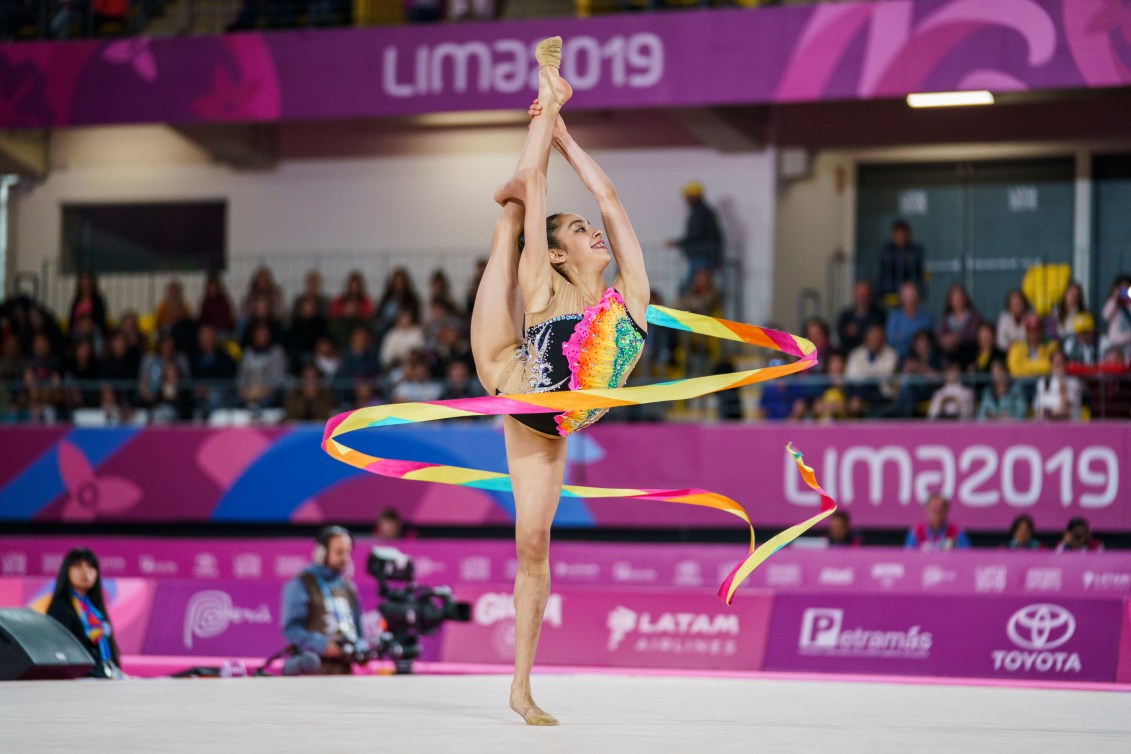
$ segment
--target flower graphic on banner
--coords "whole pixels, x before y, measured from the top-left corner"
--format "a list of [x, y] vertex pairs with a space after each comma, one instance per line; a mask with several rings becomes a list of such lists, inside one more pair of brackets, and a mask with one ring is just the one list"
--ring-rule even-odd
[[43, 71], [32, 62], [12, 63], [5, 56], [0, 56], [0, 122], [7, 127], [42, 127], [51, 121], [51, 109], [44, 97], [46, 86], [46, 78]]
[[213, 120], [228, 120], [251, 119], [257, 116], [253, 101], [260, 88], [259, 80], [237, 81], [224, 65], [218, 65], [214, 70], [212, 80], [212, 88], [209, 94], [195, 99], [192, 104], [192, 110], [203, 118]]
[[135, 506], [142, 498], [141, 489], [130, 480], [114, 476], [96, 476], [88, 458], [73, 444], [67, 441], [61, 441], [58, 446], [58, 465], [59, 473], [68, 493], [64, 501], [61, 517], [65, 521], [93, 521], [96, 517], [119, 514]]
[[147, 82], [154, 82], [158, 76], [157, 66], [155, 57], [150, 47], [150, 40], [146, 36], [137, 38], [121, 40], [108, 45], [101, 56], [106, 61], [117, 64], [129, 64], [140, 78]]

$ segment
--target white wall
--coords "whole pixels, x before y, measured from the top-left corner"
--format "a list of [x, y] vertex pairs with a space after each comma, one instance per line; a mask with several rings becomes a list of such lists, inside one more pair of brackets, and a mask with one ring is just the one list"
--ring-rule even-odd
[[[175, 131], [164, 127], [77, 129], [52, 135], [50, 175], [38, 185], [22, 183], [17, 193], [14, 247], [15, 270], [37, 271], [58, 259], [60, 244], [60, 205], [67, 202], [131, 201], [224, 198], [229, 206], [229, 288], [241, 293], [250, 267], [264, 261], [280, 272], [283, 284], [293, 292], [304, 270], [320, 264], [332, 291], [338, 288], [343, 270], [362, 264], [372, 290], [380, 287], [387, 269], [378, 252], [389, 251], [397, 263], [408, 263], [418, 276], [442, 262], [460, 291], [476, 257], [486, 253], [496, 212], [490, 194], [512, 171], [524, 130], [513, 126], [502, 128], [468, 128], [432, 131], [411, 153], [338, 159], [288, 159], [271, 171], [238, 171], [210, 162], [206, 154]], [[742, 255], [748, 279], [743, 313], [756, 323], [768, 316], [773, 263], [774, 153], [721, 155], [706, 147], [612, 149], [593, 152], [616, 183], [655, 269], [656, 287], [670, 296], [669, 284], [682, 272], [682, 262], [663, 242], [681, 233], [685, 210], [678, 190], [689, 179], [703, 181], [710, 202], [719, 207], [734, 250]], [[551, 168], [549, 208], [595, 215], [595, 205], [557, 157]]]

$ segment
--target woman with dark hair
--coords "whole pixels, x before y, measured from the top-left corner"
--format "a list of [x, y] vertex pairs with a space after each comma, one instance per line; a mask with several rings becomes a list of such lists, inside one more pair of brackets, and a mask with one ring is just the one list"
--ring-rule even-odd
[[119, 651], [113, 635], [111, 623], [104, 599], [98, 558], [88, 548], [76, 548], [67, 553], [58, 572], [53, 594], [46, 613], [68, 629], [88, 651], [95, 663], [89, 676], [99, 678], [121, 678]]
[[77, 321], [84, 317], [89, 317], [100, 333], [104, 333], [106, 329], [106, 313], [104, 300], [98, 289], [96, 279], [92, 272], [86, 271], [79, 274], [76, 280], [75, 292], [70, 309], [69, 320], [70, 329], [73, 333]]
[[1071, 279], [1060, 299], [1053, 307], [1049, 322], [1049, 337], [1062, 341], [1075, 335], [1077, 331], [1077, 323], [1081, 316], [1090, 313], [1085, 303], [1083, 287], [1079, 281]]
[[334, 299], [330, 304], [329, 315], [330, 319], [337, 319], [343, 316], [344, 301], [350, 300], [355, 303], [355, 312], [357, 316], [368, 318], [373, 316], [374, 308], [373, 302], [366, 289], [365, 278], [359, 270], [351, 271], [346, 280], [345, 287], [342, 294]]
[[[539, 65], [538, 98], [529, 110], [532, 119], [514, 176], [496, 191], [494, 199], [504, 208], [495, 228], [490, 255], [477, 295], [471, 323], [472, 350], [479, 378], [490, 394], [513, 394], [621, 387], [639, 359], [645, 336], [642, 326], [651, 293], [642, 249], [613, 184], [597, 164], [572, 138], [558, 114], [573, 90], [559, 74], [561, 38], [540, 42], [535, 54]], [[504, 437], [516, 508], [515, 667], [509, 706], [530, 725], [557, 725], [557, 720], [537, 706], [531, 693], [530, 675], [550, 586], [549, 550], [550, 532], [564, 477], [567, 436], [597, 421], [606, 410], [579, 410], [558, 413], [520, 414], [504, 418]], [[565, 157], [597, 202], [609, 238], [580, 215], [569, 213], [546, 215], [546, 174], [551, 144]], [[604, 279], [604, 271], [615, 258], [619, 275], [610, 287]], [[521, 297], [521, 310], [513, 306], [516, 290]]]
[[948, 361], [955, 362], [964, 368], [973, 361], [978, 351], [977, 332], [982, 323], [982, 316], [974, 307], [967, 291], [961, 284], [954, 284], [948, 289], [942, 317], [939, 323], [938, 336], [940, 346]]
[[1010, 529], [1010, 541], [1004, 546], [1008, 549], [1021, 550], [1034, 550], [1041, 549], [1041, 543], [1036, 539], [1033, 519], [1028, 514], [1020, 514], [1014, 519]]

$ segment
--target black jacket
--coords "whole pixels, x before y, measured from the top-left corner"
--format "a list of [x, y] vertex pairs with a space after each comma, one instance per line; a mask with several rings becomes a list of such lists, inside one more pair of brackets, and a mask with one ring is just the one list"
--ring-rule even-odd
[[[56, 620], [75, 636], [78, 640], [89, 652], [95, 664], [88, 676], [97, 678], [106, 678], [111, 677], [103, 661], [99, 648], [88, 637], [81, 621], [69, 599], [52, 599], [47, 611], [47, 615]], [[112, 660], [115, 666], [120, 666], [120, 656], [111, 626], [110, 641]], [[110, 618], [106, 617], [108, 623]]]

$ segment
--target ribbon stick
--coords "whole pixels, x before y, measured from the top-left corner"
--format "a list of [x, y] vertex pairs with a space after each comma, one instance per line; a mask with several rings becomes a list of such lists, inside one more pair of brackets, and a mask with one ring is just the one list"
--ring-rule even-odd
[[[333, 458], [365, 471], [391, 477], [497, 491], [512, 491], [510, 475], [478, 469], [372, 456], [350, 448], [341, 436], [357, 430], [465, 417], [575, 411], [690, 399], [803, 371], [817, 365], [816, 347], [809, 340], [779, 331], [659, 306], [648, 306], [646, 319], [649, 324], [760, 346], [796, 357], [797, 361], [762, 368], [633, 387], [490, 396], [430, 402], [393, 404], [363, 408], [333, 416], [326, 425], [322, 447]], [[801, 453], [786, 445], [805, 483], [820, 495], [820, 513], [779, 533], [756, 548], [754, 529], [744, 508], [731, 498], [703, 489], [639, 489], [562, 485], [562, 496], [582, 498], [612, 498], [675, 503], [713, 508], [730, 514], [745, 522], [750, 532], [749, 554], [732, 570], [719, 589], [719, 598], [730, 604], [739, 585], [765, 559], [836, 510], [836, 503], [820, 486], [812, 469], [803, 462]]]

